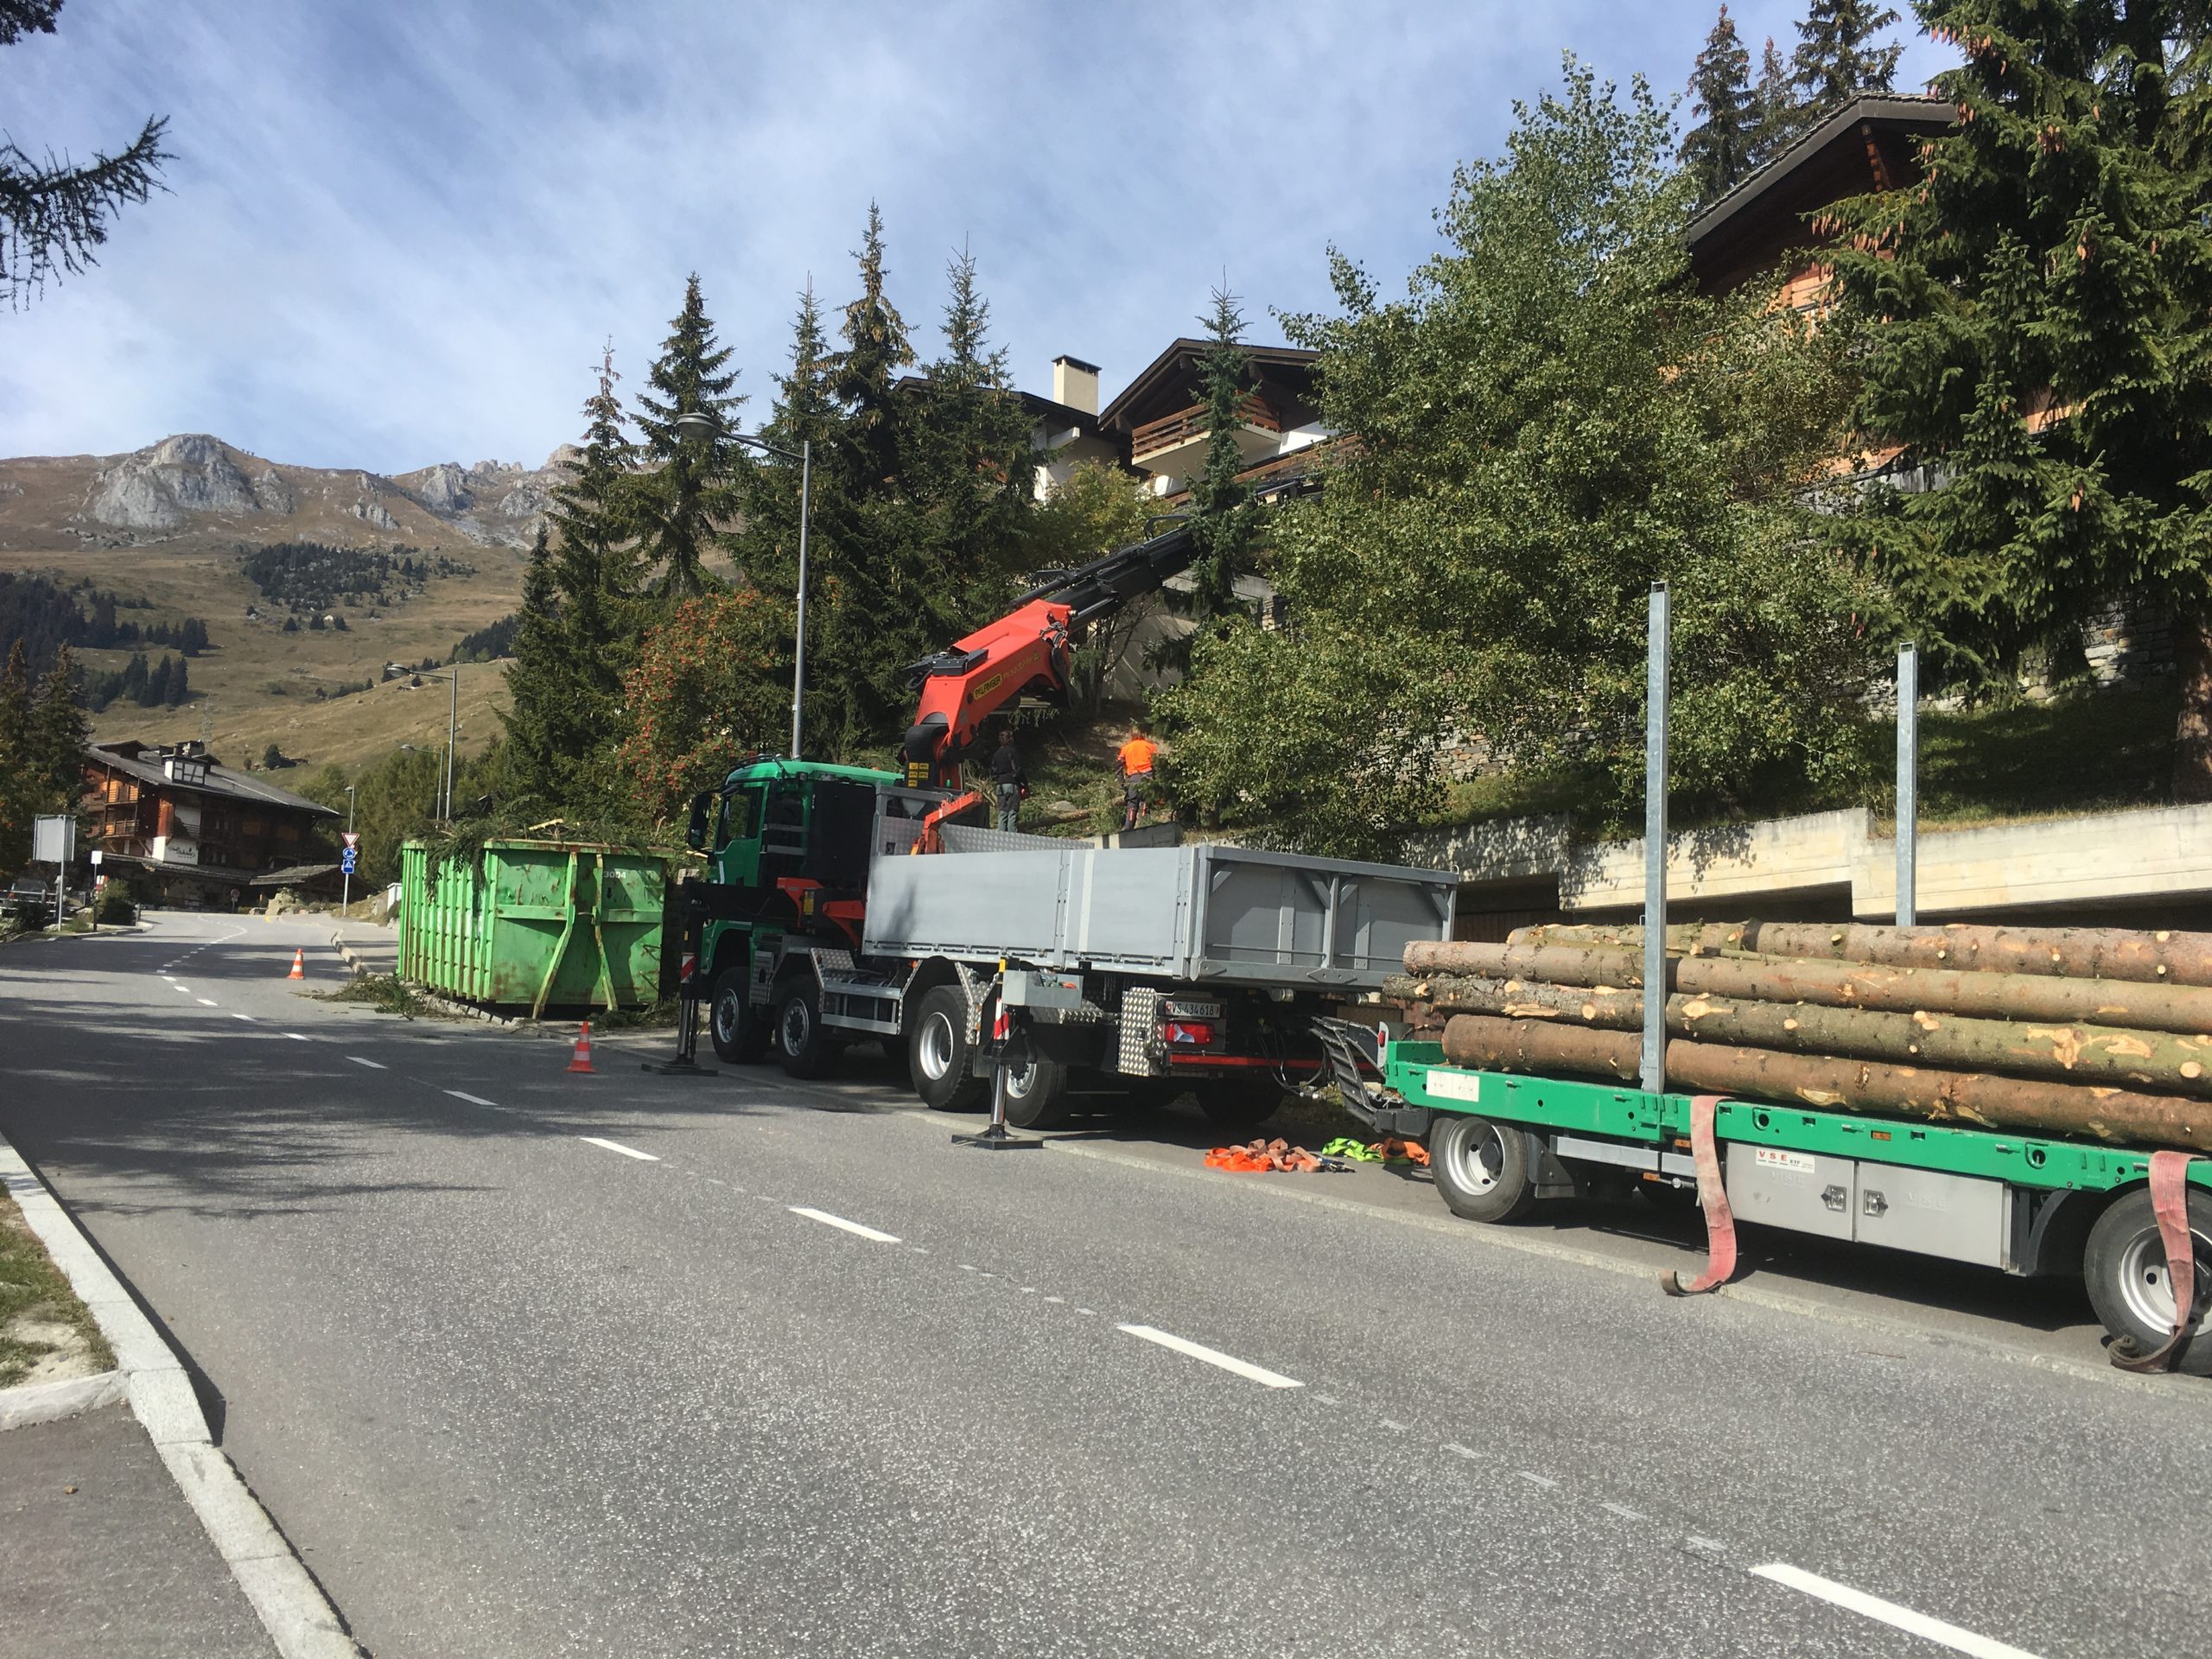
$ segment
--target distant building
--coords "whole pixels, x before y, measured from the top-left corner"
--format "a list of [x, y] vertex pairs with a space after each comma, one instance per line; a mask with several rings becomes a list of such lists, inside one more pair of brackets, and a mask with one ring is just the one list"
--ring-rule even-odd
[[334, 896], [340, 884], [334, 851], [323, 837], [338, 812], [218, 762], [199, 741], [162, 746], [128, 741], [88, 746], [85, 753], [82, 817], [88, 827], [85, 849], [102, 852], [104, 873], [137, 878], [157, 902], [227, 908], [259, 900], [278, 887]]

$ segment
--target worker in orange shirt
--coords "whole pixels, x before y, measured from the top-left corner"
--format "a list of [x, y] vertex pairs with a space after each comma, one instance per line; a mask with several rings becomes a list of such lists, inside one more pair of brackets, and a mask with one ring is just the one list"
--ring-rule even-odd
[[1141, 724], [1131, 727], [1128, 739], [1117, 751], [1117, 769], [1122, 779], [1124, 796], [1124, 831], [1137, 828], [1154, 791], [1155, 765], [1159, 751]]

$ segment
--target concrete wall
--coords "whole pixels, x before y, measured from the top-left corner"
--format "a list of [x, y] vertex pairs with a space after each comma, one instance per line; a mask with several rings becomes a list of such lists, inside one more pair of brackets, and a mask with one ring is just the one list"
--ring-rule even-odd
[[[1955, 830], [1923, 828], [1917, 847], [1917, 906], [1923, 919], [1993, 918], [2012, 916], [2196, 926], [2212, 918], [2212, 806], [2187, 806], [2017, 822]], [[1669, 906], [1681, 919], [1751, 917], [1886, 920], [1895, 915], [1895, 839], [1876, 835], [1871, 813], [1859, 809], [1681, 833], [1669, 839]], [[1404, 861], [1460, 871], [1462, 918], [1529, 909], [1533, 883], [1556, 882], [1556, 912], [1564, 918], [1631, 918], [1643, 910], [1643, 841], [1576, 842], [1563, 819], [1530, 817], [1415, 836], [1405, 845]]]

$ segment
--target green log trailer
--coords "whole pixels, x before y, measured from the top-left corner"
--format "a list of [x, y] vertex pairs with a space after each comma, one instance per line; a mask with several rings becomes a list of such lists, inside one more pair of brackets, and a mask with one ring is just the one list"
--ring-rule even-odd
[[[2080, 1277], [2105, 1328], [2143, 1352], [2158, 1349], [2174, 1332], [2174, 1295], [2148, 1187], [2150, 1154], [2145, 1151], [1793, 1105], [1722, 1100], [1713, 1126], [1728, 1203], [1738, 1219], [1987, 1267], [2017, 1275]], [[1338, 1064], [1339, 1091], [1379, 1130], [1425, 1141], [1437, 1190], [1455, 1214], [1485, 1224], [1516, 1221], [1543, 1202], [1626, 1179], [1659, 1202], [1693, 1203], [1698, 1185], [1691, 1148], [1692, 1096], [1605, 1084], [1470, 1071], [1446, 1065], [1440, 1043], [1392, 1040], [1382, 1052], [1382, 1085], [1351, 1090]], [[2212, 1160], [2188, 1166], [2187, 1212], [2198, 1266], [2194, 1307], [2202, 1321], [2212, 1306]], [[2175, 1370], [2212, 1376], [2212, 1331], [2201, 1329], [2175, 1352]]]

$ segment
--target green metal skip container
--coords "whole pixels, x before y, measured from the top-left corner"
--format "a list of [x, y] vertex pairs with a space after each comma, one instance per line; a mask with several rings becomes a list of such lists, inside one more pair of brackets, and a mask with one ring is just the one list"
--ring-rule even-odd
[[651, 1004], [658, 994], [666, 868], [663, 859], [632, 848], [552, 840], [504, 839], [484, 842], [480, 861], [465, 855], [435, 858], [423, 842], [404, 846], [397, 972], [400, 979], [461, 1000], [492, 1007], [527, 1008], [534, 1019], [550, 1007], [619, 1007]]

